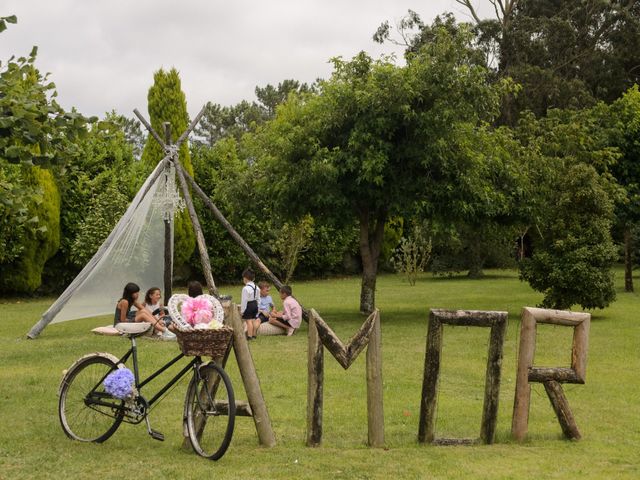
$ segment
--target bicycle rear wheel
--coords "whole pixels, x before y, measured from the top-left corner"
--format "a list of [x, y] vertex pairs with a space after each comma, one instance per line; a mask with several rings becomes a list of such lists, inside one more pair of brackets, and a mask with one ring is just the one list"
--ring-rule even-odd
[[103, 382], [105, 377], [112, 371], [117, 369], [116, 362], [104, 354], [91, 354], [78, 360], [67, 372], [61, 381], [58, 410], [61, 425], [66, 435], [73, 439], [85, 442], [104, 442], [116, 431], [123, 419], [123, 401], [115, 398], [105, 392]]
[[230, 379], [224, 370], [216, 364], [212, 362], [200, 366], [194, 375], [189, 385], [185, 401], [185, 420], [190, 441], [194, 449], [199, 455], [216, 461], [223, 456], [230, 444], [234, 430], [236, 408], [234, 394]]

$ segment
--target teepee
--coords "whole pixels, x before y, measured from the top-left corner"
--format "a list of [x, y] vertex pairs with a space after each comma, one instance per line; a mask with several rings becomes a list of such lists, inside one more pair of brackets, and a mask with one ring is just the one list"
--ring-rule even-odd
[[[27, 334], [28, 338], [35, 339], [48, 324], [108, 314], [114, 312], [115, 301], [121, 293], [125, 283], [132, 281], [147, 288], [159, 285], [164, 285], [164, 298], [166, 302], [172, 293], [173, 255], [173, 220], [175, 212], [186, 206], [194, 229], [205, 280], [210, 294], [218, 296], [211, 269], [206, 244], [189, 190], [190, 186], [246, 253], [257, 267], [279, 288], [282, 284], [257, 256], [182, 166], [179, 161], [178, 149], [198, 123], [204, 112], [203, 108], [175, 143], [171, 145], [170, 124], [165, 123], [165, 142], [137, 110], [133, 111], [152, 136], [161, 146], [165, 154], [139, 190], [126, 211], [102, 245], [88, 263]], [[183, 196], [177, 192], [176, 176]]]

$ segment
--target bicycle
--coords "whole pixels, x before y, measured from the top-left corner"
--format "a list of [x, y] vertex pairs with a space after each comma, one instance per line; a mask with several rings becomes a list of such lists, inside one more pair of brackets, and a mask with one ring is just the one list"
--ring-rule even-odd
[[[131, 341], [131, 348], [119, 359], [110, 353], [98, 352], [89, 354], [80, 358], [66, 371], [60, 384], [58, 411], [62, 428], [67, 436], [77, 441], [102, 443], [111, 437], [122, 423], [140, 424], [144, 419], [149, 435], [154, 439], [164, 441], [164, 435], [150, 427], [149, 413], [152, 406], [161, 400], [163, 395], [189, 371], [193, 372], [185, 399], [183, 418], [183, 426], [196, 453], [206, 458], [217, 460], [223, 456], [230, 444], [235, 424], [236, 405], [231, 381], [222, 367], [213, 361], [206, 363], [197, 355], [148, 400], [142, 394], [142, 388], [185, 356], [181, 353], [143, 380], [139, 379], [138, 358], [136, 338], [146, 333], [153, 327], [149, 323], [120, 323], [115, 327]], [[117, 398], [105, 391], [104, 382], [107, 376], [118, 369], [125, 368], [125, 363], [132, 357], [134, 381], [133, 393], [124, 399]], [[218, 425], [217, 417], [226, 418], [226, 424]]]

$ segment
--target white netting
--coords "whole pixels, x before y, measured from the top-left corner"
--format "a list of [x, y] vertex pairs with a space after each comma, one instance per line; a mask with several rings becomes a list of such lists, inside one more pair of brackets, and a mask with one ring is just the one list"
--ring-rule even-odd
[[[161, 162], [143, 185], [127, 210], [106, 241], [89, 263], [56, 302], [43, 316], [43, 320], [47, 321], [52, 318], [51, 323], [114, 313], [116, 303], [121, 297], [125, 284], [132, 281], [141, 287], [139, 302], [143, 301], [146, 290], [152, 287], [163, 287], [164, 267], [165, 218], [171, 220], [171, 228], [174, 210], [181, 207], [181, 200], [175, 188], [174, 169], [168, 162]], [[173, 244], [173, 227], [171, 233], [171, 244]]]

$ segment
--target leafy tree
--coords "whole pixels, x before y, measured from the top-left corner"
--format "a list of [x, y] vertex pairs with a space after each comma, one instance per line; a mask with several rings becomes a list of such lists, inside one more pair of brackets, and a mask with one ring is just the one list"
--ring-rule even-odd
[[521, 261], [521, 278], [527, 280], [534, 289], [544, 293], [543, 308], [567, 309], [576, 303], [587, 309], [607, 307], [616, 297], [611, 268], [618, 255], [610, 234], [613, 205], [594, 168], [578, 162], [561, 170], [550, 186], [548, 200], [551, 208], [546, 209], [538, 224], [540, 235], [536, 240], [532, 257]]
[[[106, 238], [143, 182], [146, 177], [145, 166], [134, 160], [134, 147], [128, 142], [125, 127], [120, 122], [120, 117], [112, 112], [106, 115], [102, 121], [93, 124], [87, 136], [77, 144], [81, 153], [78, 157], [66, 163], [63, 168], [53, 169], [61, 195], [61, 213], [60, 217], [61, 235], [60, 248], [54, 257], [47, 262], [43, 275], [46, 292], [58, 291], [68, 284], [92, 256]], [[83, 240], [78, 240], [79, 235], [84, 235]]]
[[260, 125], [273, 117], [277, 106], [286, 100], [288, 95], [293, 92], [307, 92], [313, 89], [295, 80], [287, 79], [280, 83], [275, 87], [269, 84], [264, 87], [256, 87], [255, 92], [258, 102], [249, 102], [244, 100], [233, 106], [223, 106], [209, 101], [205, 106], [205, 112], [195, 130], [195, 135], [200, 138], [197, 142], [212, 146], [221, 139], [232, 136], [239, 142], [243, 134], [254, 130]]
[[520, 264], [521, 278], [529, 282], [533, 288], [544, 293], [543, 306], [562, 309], [578, 304], [585, 308], [604, 308], [616, 298], [611, 269], [617, 255], [611, 236], [613, 205], [622, 192], [609, 173], [619, 154], [605, 142], [606, 134], [598, 125], [598, 115], [593, 111], [553, 111], [546, 118], [536, 119], [531, 114], [523, 116], [517, 132], [523, 148], [519, 154], [526, 169], [529, 182], [527, 189], [528, 201], [522, 213], [529, 215], [533, 253], [530, 258], [523, 259]]
[[20, 185], [27, 185], [27, 191], [36, 191], [36, 195], [30, 198], [26, 206], [26, 215], [34, 228], [28, 228], [24, 230], [21, 240], [19, 254], [8, 263], [2, 266], [3, 273], [0, 279], [0, 291], [16, 293], [32, 293], [40, 286], [45, 263], [58, 249], [60, 242], [60, 196], [51, 172], [36, 166], [29, 167], [23, 166], [21, 174]]
[[[189, 122], [185, 96], [181, 89], [181, 84], [178, 72], [174, 67], [167, 72], [161, 69], [154, 73], [154, 84], [148, 91], [148, 108], [151, 124], [154, 130], [162, 136], [164, 131], [163, 122], [170, 122], [172, 142], [176, 141], [183, 132], [188, 128]], [[187, 210], [175, 215], [174, 228], [174, 263], [177, 268], [186, 263], [195, 249], [195, 236]], [[153, 137], [149, 137], [142, 154], [142, 162], [151, 169], [166, 155]], [[193, 176], [193, 169], [188, 145], [185, 141], [181, 146], [179, 152], [179, 161], [189, 174]]]
[[[34, 65], [38, 48], [34, 47], [28, 57], [13, 58], [0, 67], [0, 189], [2, 196], [0, 203], [0, 242], [6, 250], [0, 256], [3, 273], [0, 290], [12, 292], [32, 292], [39, 287], [45, 262], [55, 253], [60, 242], [60, 196], [51, 171], [40, 168], [62, 164], [78, 155], [77, 143], [86, 133], [87, 119], [76, 112], [65, 112], [55, 100], [55, 84], [48, 80], [48, 74], [43, 76]], [[0, 18], [0, 32], [5, 29], [7, 23], [17, 23], [15, 16]]]
[[293, 223], [285, 223], [279, 233], [278, 237], [275, 242], [275, 248], [279, 255], [281, 260], [284, 282], [288, 285], [291, 279], [300, 259], [308, 249], [314, 230], [314, 219], [310, 215], [306, 215], [297, 222]]
[[460, 139], [484, 119], [490, 120], [497, 104], [499, 92], [487, 84], [487, 70], [476, 64], [470, 44], [471, 34], [463, 28], [454, 35], [440, 27], [434, 41], [427, 45], [403, 68], [384, 60], [375, 62], [362, 52], [349, 62], [334, 58], [334, 72], [330, 80], [319, 83], [319, 94], [292, 97], [278, 109], [275, 119], [260, 132], [258, 159], [266, 176], [287, 181], [267, 181], [264, 185], [285, 212], [291, 215], [328, 211], [345, 222], [355, 222], [359, 225], [360, 251], [363, 267], [360, 310], [368, 313], [374, 308], [376, 279], [385, 226], [389, 217], [408, 212], [420, 198], [428, 202], [431, 213], [446, 211], [451, 215], [459, 214], [464, 208], [466, 190], [479, 180], [472, 174], [474, 163], [459, 146]]
[[616, 206], [616, 215], [619, 226], [623, 232], [625, 257], [625, 291], [633, 291], [633, 280], [632, 273], [634, 261], [634, 227], [640, 224], [640, 93], [637, 84], [613, 103], [605, 120], [611, 132], [611, 144], [619, 149], [621, 156], [611, 168], [612, 173], [624, 190], [624, 194]]

